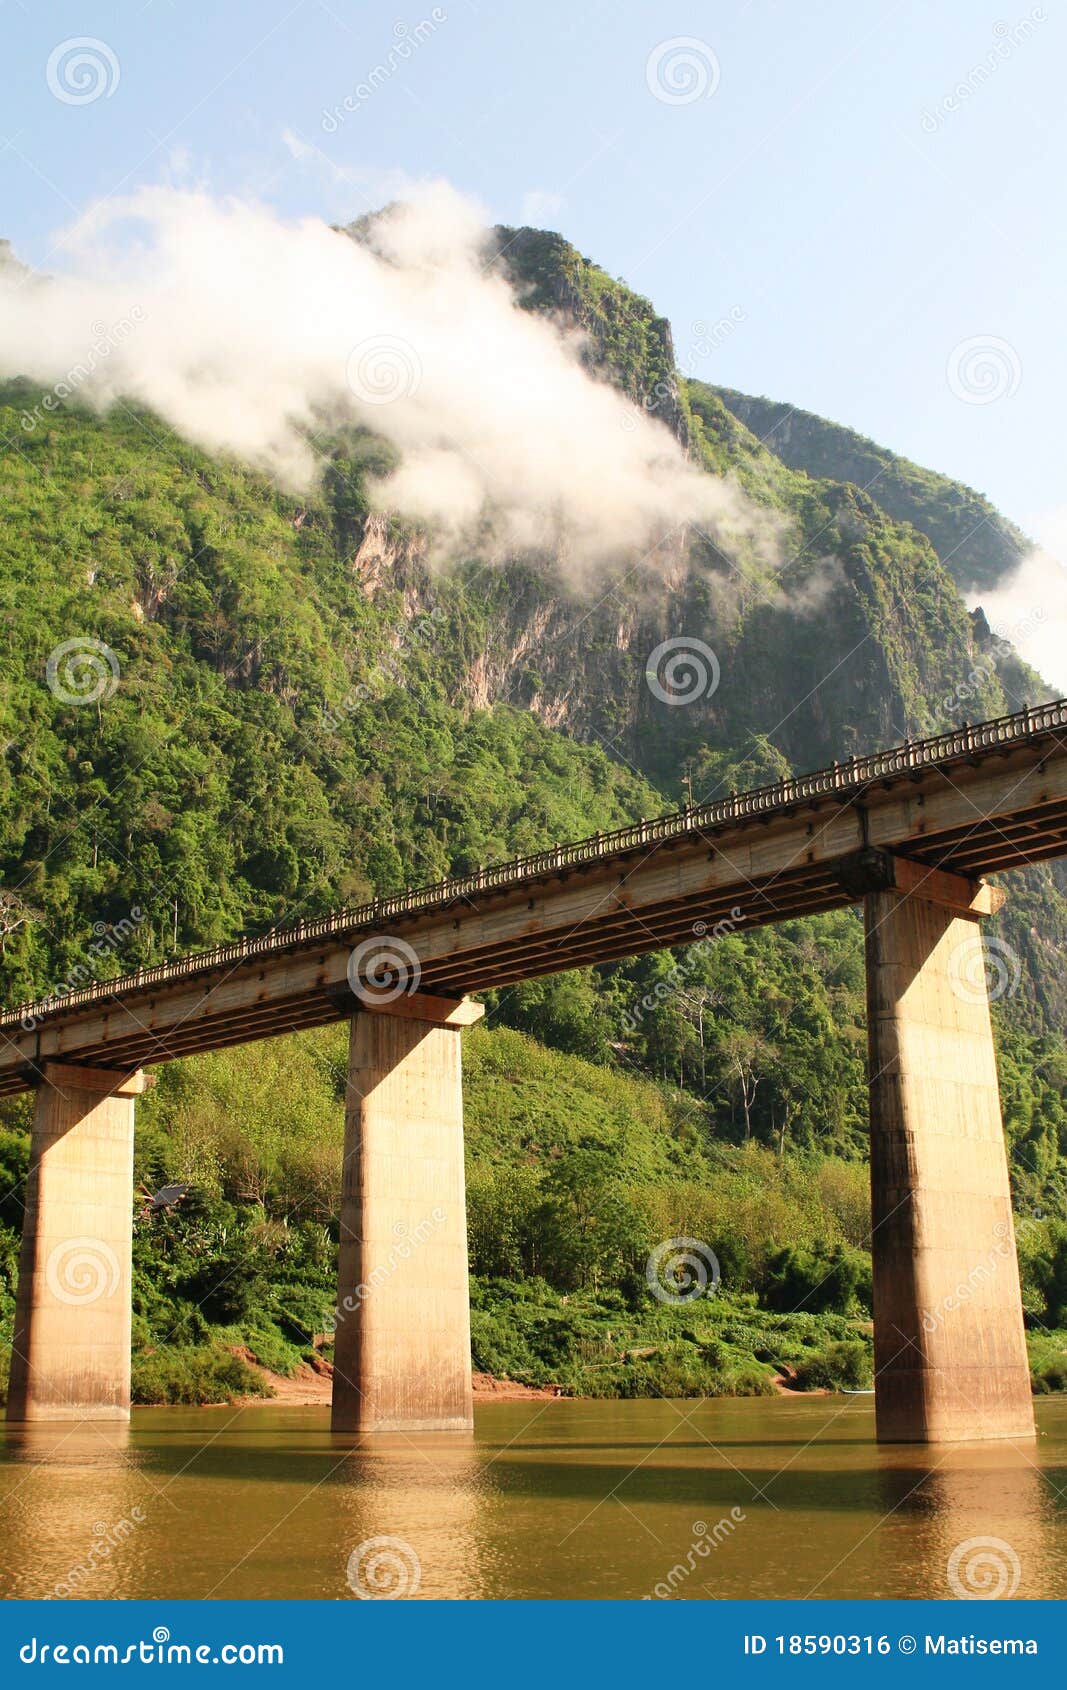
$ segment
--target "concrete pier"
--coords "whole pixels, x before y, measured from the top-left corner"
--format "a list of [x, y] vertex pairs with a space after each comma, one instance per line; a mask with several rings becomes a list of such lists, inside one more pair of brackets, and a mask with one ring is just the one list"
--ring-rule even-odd
[[25, 1202], [7, 1414], [8, 1421], [59, 1420], [128, 1420], [130, 1379], [134, 1099], [145, 1087], [144, 1075], [49, 1062], [38, 1090]]
[[462, 1105], [461, 1029], [482, 1015], [481, 1005], [415, 996], [356, 1014], [351, 1027], [341, 1221], [332, 1424], [335, 1430], [367, 1432], [471, 1429], [473, 1424]]
[[997, 907], [998, 893], [963, 877], [912, 867], [913, 889], [877, 891], [865, 898], [870, 1069], [871, 1151], [877, 1433], [879, 1440], [939, 1442], [1034, 1437], [1034, 1425], [1009, 1186], [979, 916]]

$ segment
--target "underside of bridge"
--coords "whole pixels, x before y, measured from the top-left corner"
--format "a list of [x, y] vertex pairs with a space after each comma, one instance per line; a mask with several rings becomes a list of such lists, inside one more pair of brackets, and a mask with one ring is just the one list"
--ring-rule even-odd
[[129, 1413], [130, 1187], [134, 1100], [145, 1064], [346, 1018], [352, 1022], [346, 1120], [333, 1427], [361, 1432], [465, 1428], [472, 1423], [459, 1041], [480, 1010], [467, 994], [527, 978], [861, 902], [867, 933], [877, 1427], [884, 1441], [953, 1441], [1034, 1435], [996, 1065], [978, 923], [1002, 898], [981, 876], [1067, 851], [1067, 706], [1060, 705], [872, 758], [378, 904], [9, 1012], [0, 1019], [0, 1093], [38, 1089], [19, 1281], [9, 1419], [118, 1417]]

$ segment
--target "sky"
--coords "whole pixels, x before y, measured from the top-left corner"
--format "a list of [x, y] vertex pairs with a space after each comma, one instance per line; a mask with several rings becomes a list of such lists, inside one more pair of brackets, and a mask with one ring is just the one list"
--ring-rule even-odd
[[0, 233], [30, 265], [63, 268], [55, 236], [91, 203], [163, 183], [258, 200], [283, 215], [346, 221], [427, 178], [443, 177], [484, 206], [488, 220], [557, 228], [588, 256], [652, 300], [673, 323], [680, 366], [690, 375], [809, 408], [979, 488], [1040, 542], [1067, 557], [1067, 494], [1061, 484], [1067, 356], [1060, 281], [1067, 256], [1063, 203], [1067, 5], [918, 0], [742, 0], [721, 4], [482, 0], [365, 0], [58, 0], [0, 0], [0, 44], [8, 82], [0, 123]]

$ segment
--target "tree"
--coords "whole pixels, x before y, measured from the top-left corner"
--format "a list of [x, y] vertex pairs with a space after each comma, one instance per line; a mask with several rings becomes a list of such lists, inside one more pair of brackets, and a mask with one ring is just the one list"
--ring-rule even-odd
[[6, 956], [7, 943], [10, 937], [27, 923], [40, 919], [40, 912], [30, 906], [16, 893], [5, 888], [0, 888], [0, 958]]
[[741, 1103], [744, 1121], [744, 1137], [747, 1142], [752, 1136], [753, 1114], [757, 1093], [777, 1057], [777, 1049], [759, 1032], [741, 1026], [730, 1030], [724, 1042], [724, 1052], [727, 1070], [727, 1082], [731, 1095]]

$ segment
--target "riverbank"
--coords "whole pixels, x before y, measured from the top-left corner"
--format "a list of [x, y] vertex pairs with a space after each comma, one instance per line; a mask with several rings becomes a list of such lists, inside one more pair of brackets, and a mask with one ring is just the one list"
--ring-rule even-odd
[[[473, 1312], [475, 1399], [485, 1402], [658, 1398], [809, 1397], [836, 1392], [865, 1393], [872, 1384], [872, 1324], [867, 1317], [775, 1312], [759, 1307], [752, 1295], [704, 1297], [688, 1304], [627, 1309], [585, 1293], [560, 1296], [541, 1283], [510, 1287], [498, 1281], [493, 1288], [475, 1287], [480, 1307]], [[232, 1327], [219, 1329], [201, 1344], [178, 1347], [134, 1346], [133, 1399], [138, 1406], [246, 1404], [267, 1400], [283, 1406], [328, 1405], [332, 1394], [332, 1359], [328, 1347], [281, 1345], [268, 1333], [252, 1332], [250, 1342]], [[1056, 1394], [1067, 1388], [1067, 1332], [1032, 1330], [1027, 1335], [1034, 1395]], [[0, 1404], [4, 1399], [7, 1355], [0, 1343]]]
[[[292, 1375], [286, 1376], [252, 1364], [268, 1389], [272, 1400], [281, 1406], [308, 1406], [327, 1405], [331, 1402], [333, 1370], [329, 1363], [321, 1362], [315, 1367], [302, 1363]], [[529, 1386], [513, 1380], [499, 1378], [475, 1371], [471, 1377], [475, 1398], [501, 1401], [524, 1400], [551, 1400], [563, 1398], [563, 1391], [557, 1386]], [[262, 1397], [247, 1395], [234, 1400], [249, 1405], [262, 1401]]]
[[[319, 1406], [331, 1403], [333, 1370], [329, 1363], [321, 1362], [314, 1367], [302, 1363], [290, 1377], [256, 1366], [253, 1361], [252, 1366], [261, 1377], [273, 1401], [283, 1406]], [[477, 1401], [530, 1401], [575, 1400], [575, 1394], [566, 1392], [558, 1385], [531, 1386], [515, 1380], [476, 1371], [472, 1373], [473, 1394]], [[791, 1374], [774, 1377], [771, 1383], [776, 1394], [788, 1397], [823, 1396], [831, 1394], [827, 1387], [814, 1387], [807, 1390], [799, 1389], [792, 1381]], [[234, 1400], [247, 1406], [261, 1401], [259, 1396], [244, 1396]]]

